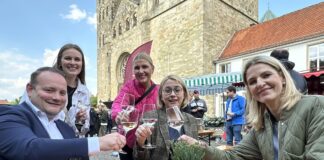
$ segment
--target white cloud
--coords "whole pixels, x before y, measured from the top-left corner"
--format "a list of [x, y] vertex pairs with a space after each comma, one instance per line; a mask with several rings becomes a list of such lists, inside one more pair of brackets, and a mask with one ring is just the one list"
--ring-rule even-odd
[[70, 8], [69, 14], [62, 15], [63, 18], [65, 19], [69, 19], [71, 20], [80, 22], [81, 21], [86, 20], [86, 23], [94, 27], [95, 31], [97, 28], [97, 14], [95, 13], [93, 14], [89, 12], [88, 14], [86, 11], [79, 8], [78, 7], [76, 4], [73, 4], [69, 6]]
[[96, 13], [91, 16], [88, 16], [87, 19], [87, 23], [91, 25], [96, 29], [97, 29], [97, 17], [96, 19], [97, 15]]
[[[55, 60], [58, 53], [59, 49], [45, 49], [43, 55], [43, 59], [37, 59], [29, 57], [16, 51], [0, 51], [0, 99], [6, 99], [10, 101], [20, 97], [24, 93], [25, 87], [29, 80], [30, 74], [38, 68], [44, 66], [53, 66]], [[91, 65], [88, 57], [84, 57], [87, 65], [86, 68], [86, 76], [87, 86], [92, 94], [95, 95], [97, 94], [97, 73], [96, 68]]]
[[18, 51], [0, 51], [0, 69], [1, 67], [0, 73], [1, 77], [0, 78], [0, 86], [1, 90], [0, 95], [0, 99], [14, 100], [16, 98], [20, 97], [23, 93], [25, 89], [25, 87], [29, 79], [31, 73], [39, 67], [43, 65], [41, 60], [34, 59], [19, 53], [16, 52]]
[[77, 21], [79, 21], [86, 18], [87, 16], [87, 14], [85, 10], [83, 10], [79, 9], [77, 5], [73, 4], [69, 6], [70, 8], [69, 14], [65, 15], [63, 15], [63, 18], [72, 20]]
[[59, 49], [53, 50], [49, 49], [45, 49], [45, 51], [43, 55], [44, 56], [44, 60], [43, 62], [44, 66], [53, 66], [53, 64], [54, 64], [57, 57], [57, 55], [59, 51]]

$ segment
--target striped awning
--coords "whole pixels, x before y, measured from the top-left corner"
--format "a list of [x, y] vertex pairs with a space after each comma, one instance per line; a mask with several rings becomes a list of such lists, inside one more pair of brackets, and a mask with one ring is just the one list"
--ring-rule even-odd
[[188, 79], [184, 79], [185, 83], [187, 86], [188, 87], [207, 86], [217, 85], [222, 84], [234, 83], [241, 82], [243, 81], [242, 76], [240, 72], [234, 72], [230, 73], [227, 73], [213, 74], [196, 77], [193, 77]]
[[[212, 95], [212, 94], [224, 92], [226, 88], [234, 83], [242, 82], [243, 80], [242, 76], [240, 72], [232, 72], [230, 73], [223, 73], [206, 75], [195, 77], [184, 79], [184, 81], [189, 90], [197, 90], [199, 91], [201, 95]], [[245, 88], [244, 87], [238, 87], [237, 90], [241, 90]]]

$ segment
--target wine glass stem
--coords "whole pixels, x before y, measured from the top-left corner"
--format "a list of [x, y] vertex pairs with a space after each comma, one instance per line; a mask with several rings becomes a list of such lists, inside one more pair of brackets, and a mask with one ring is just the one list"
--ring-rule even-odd
[[151, 146], [152, 144], [151, 143], [152, 135], [150, 135], [147, 139], [147, 146]]

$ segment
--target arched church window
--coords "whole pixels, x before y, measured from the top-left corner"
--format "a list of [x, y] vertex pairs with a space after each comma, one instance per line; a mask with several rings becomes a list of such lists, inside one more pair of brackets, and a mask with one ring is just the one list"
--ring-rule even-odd
[[123, 34], [122, 33], [122, 27], [121, 23], [119, 23], [118, 28], [119, 35]]
[[133, 15], [133, 26], [134, 28], [137, 24], [137, 17], [135, 12]]
[[113, 27], [113, 35], [112, 35], [114, 39], [116, 36], [116, 29], [117, 28]]
[[106, 17], [110, 16], [109, 15], [109, 8], [108, 10], [109, 7], [107, 5], [106, 10]]
[[120, 76], [122, 80], [124, 80], [126, 68], [127, 61], [129, 56], [128, 56], [124, 58], [122, 62], [122, 65], [120, 69]]
[[128, 52], [126, 52], [122, 54], [119, 58], [117, 64], [117, 79], [118, 83], [123, 83], [124, 81], [125, 76], [126, 68], [127, 61], [130, 55]]
[[126, 21], [126, 30], [127, 32], [130, 28], [130, 25], [129, 18], [127, 18]]

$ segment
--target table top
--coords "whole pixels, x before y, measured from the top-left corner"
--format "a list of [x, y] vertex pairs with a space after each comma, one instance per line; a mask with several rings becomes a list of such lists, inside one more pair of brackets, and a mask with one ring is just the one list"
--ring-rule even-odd
[[233, 148], [233, 146], [224, 145], [220, 145], [220, 146], [215, 147], [218, 148], [218, 149], [226, 151], [234, 149]]
[[210, 130], [199, 130], [198, 133], [199, 136], [202, 136], [211, 135], [216, 131]]

